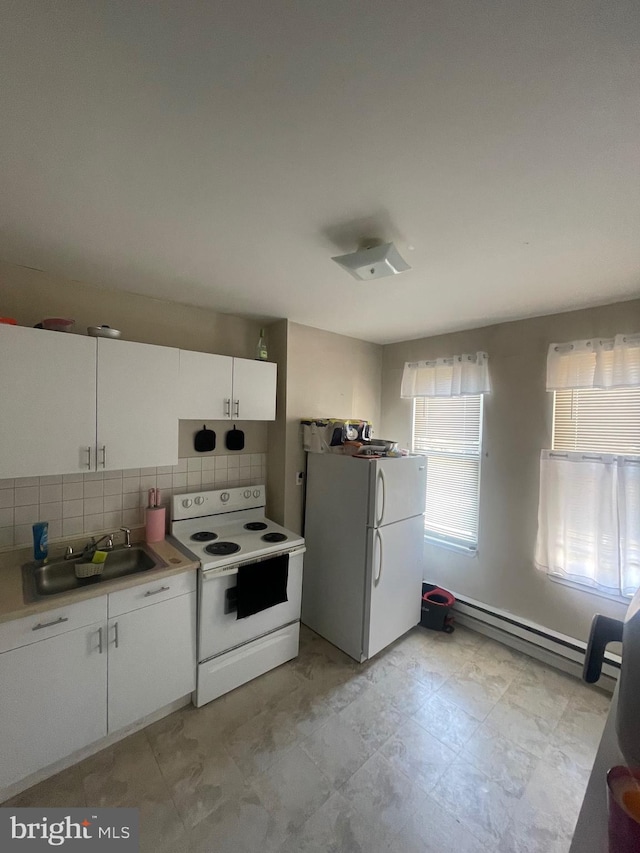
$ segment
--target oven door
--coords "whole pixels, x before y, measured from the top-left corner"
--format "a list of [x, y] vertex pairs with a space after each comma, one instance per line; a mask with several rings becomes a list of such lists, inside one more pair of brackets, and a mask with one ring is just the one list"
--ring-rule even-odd
[[245, 618], [237, 619], [236, 609], [231, 609], [234, 597], [233, 591], [237, 583], [237, 572], [220, 574], [213, 572], [201, 571], [199, 580], [198, 659], [201, 662], [300, 619], [303, 559], [304, 548], [290, 553], [289, 558], [287, 590], [287, 601]]

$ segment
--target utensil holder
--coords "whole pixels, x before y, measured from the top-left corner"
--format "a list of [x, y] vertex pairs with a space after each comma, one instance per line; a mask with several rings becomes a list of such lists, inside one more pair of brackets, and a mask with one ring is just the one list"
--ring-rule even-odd
[[94, 563], [89, 562], [85, 563], [80, 563], [75, 565], [75, 574], [77, 578], [84, 579], [102, 574], [104, 567], [104, 563]]
[[165, 527], [166, 511], [165, 507], [146, 508], [145, 529], [145, 539], [148, 544], [163, 541], [165, 537]]

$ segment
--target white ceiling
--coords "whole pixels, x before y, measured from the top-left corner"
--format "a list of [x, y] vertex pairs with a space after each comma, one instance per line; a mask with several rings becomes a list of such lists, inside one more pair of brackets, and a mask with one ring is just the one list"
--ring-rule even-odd
[[[152, 3], [129, 0], [22, 0], [1, 5], [0, 27], [0, 258], [95, 284], [265, 319], [279, 317], [380, 343], [629, 298], [640, 292], [640, 4], [635, 0], [482, 0], [178, 0]], [[414, 270], [399, 276], [359, 285], [329, 259], [355, 247], [359, 236], [393, 239]]]

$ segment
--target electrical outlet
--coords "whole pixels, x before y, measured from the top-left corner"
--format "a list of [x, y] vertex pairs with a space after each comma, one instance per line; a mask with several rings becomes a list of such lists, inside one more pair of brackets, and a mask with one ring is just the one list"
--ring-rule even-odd
[[296, 475], [296, 484], [297, 486], [301, 486], [303, 485], [304, 477], [304, 473], [302, 472], [297, 472]]

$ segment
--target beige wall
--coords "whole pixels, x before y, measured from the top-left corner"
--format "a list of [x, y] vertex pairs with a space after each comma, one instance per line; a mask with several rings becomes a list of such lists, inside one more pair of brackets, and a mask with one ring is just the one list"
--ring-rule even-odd
[[202, 453], [194, 450], [194, 438], [196, 433], [203, 428], [204, 421], [182, 420], [179, 423], [179, 458], [194, 457], [204, 458], [212, 456], [234, 455], [234, 451], [226, 450], [225, 441], [226, 434], [235, 425], [238, 429], [243, 431], [245, 436], [245, 445], [241, 453], [266, 453], [268, 449], [267, 441], [268, 431], [268, 423], [260, 421], [243, 421], [231, 422], [227, 420], [223, 421], [206, 421], [206, 427], [216, 433], [216, 445], [214, 451]]
[[285, 525], [285, 477], [287, 453], [287, 370], [288, 320], [281, 320], [269, 326], [267, 330], [267, 341], [269, 358], [278, 364], [277, 385], [277, 397], [276, 420], [268, 423], [268, 445], [269, 451], [267, 463], [267, 504], [269, 516], [279, 524]]
[[48, 317], [61, 317], [76, 320], [75, 331], [85, 334], [87, 326], [107, 324], [120, 330], [124, 339], [162, 345], [248, 358], [254, 357], [260, 326], [258, 322], [178, 303], [159, 300], [120, 291], [106, 290], [48, 273], [34, 270], [0, 261], [0, 316], [14, 317], [20, 325], [32, 326]]
[[550, 447], [552, 422], [552, 395], [545, 390], [546, 353], [550, 342], [640, 331], [640, 300], [533, 319], [385, 346], [383, 357], [382, 430], [386, 437], [400, 441], [403, 446], [411, 446], [412, 401], [399, 399], [403, 362], [480, 350], [488, 351], [492, 391], [485, 399], [485, 406], [478, 557], [473, 558], [434, 546], [426, 546], [424, 578], [454, 591], [579, 639], [586, 640], [594, 611], [620, 618], [626, 606], [599, 596], [561, 586], [534, 569], [533, 556], [536, 533], [540, 449]]
[[283, 519], [286, 526], [297, 531], [302, 531], [304, 487], [296, 485], [296, 472], [305, 470], [305, 455], [302, 449], [299, 423], [302, 418], [317, 417], [358, 418], [372, 421], [376, 429], [380, 421], [380, 397], [382, 354], [381, 346], [289, 322], [287, 326], [286, 455], [284, 470]]

